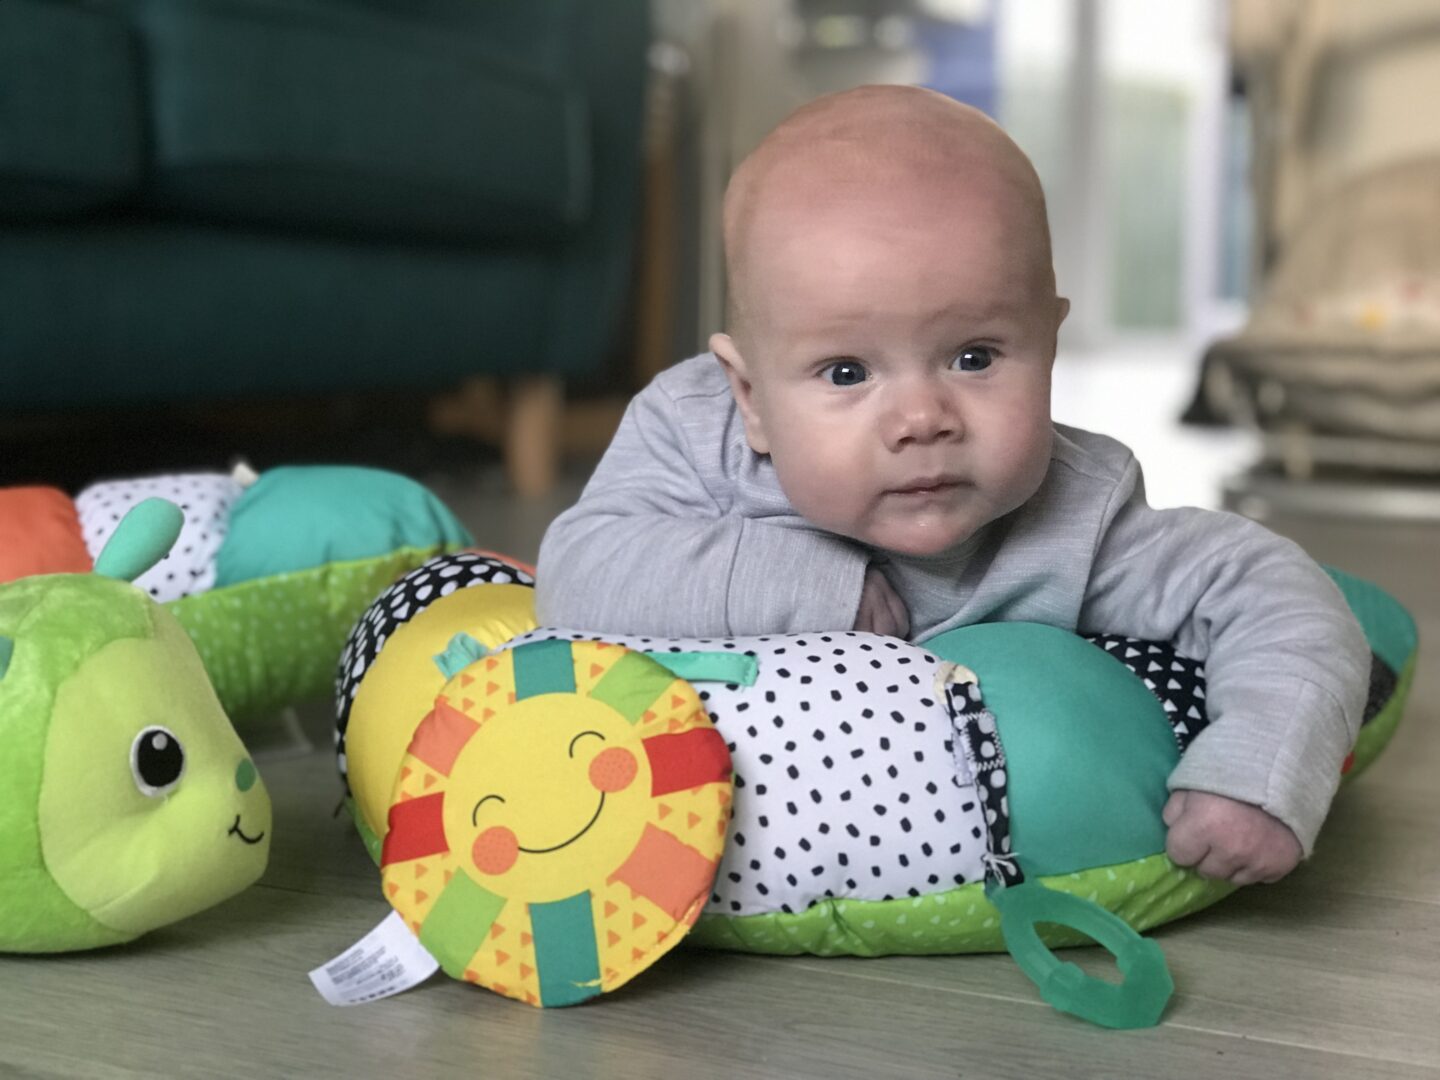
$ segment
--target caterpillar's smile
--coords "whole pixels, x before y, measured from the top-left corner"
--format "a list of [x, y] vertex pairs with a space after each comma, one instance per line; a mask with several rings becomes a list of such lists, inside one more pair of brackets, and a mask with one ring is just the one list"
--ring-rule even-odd
[[235, 835], [243, 842], [249, 845], [254, 845], [259, 843], [265, 838], [265, 832], [261, 832], [257, 835], [253, 837], [246, 834], [240, 827], [241, 817], [238, 813], [226, 835]]

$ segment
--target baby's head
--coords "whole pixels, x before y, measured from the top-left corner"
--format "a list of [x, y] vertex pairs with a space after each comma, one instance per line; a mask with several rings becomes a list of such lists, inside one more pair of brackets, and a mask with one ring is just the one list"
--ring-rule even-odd
[[798, 512], [818, 526], [886, 550], [919, 555], [941, 553], [1034, 495], [1047, 469], [1051, 440], [1049, 393], [1057, 330], [1069, 304], [1056, 296], [1043, 194], [1031, 163], [1003, 131], [981, 113], [932, 91], [879, 85], [827, 96], [793, 113], [737, 169], [725, 197], [724, 223], [730, 294], [728, 333], [713, 335], [711, 346], [730, 376], [752, 449], [771, 456], [780, 484]]

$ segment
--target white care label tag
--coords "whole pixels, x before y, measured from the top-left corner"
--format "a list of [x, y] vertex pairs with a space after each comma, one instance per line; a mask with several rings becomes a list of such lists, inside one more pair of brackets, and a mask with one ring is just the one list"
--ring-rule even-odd
[[320, 994], [332, 1005], [343, 1006], [359, 1004], [391, 996], [425, 981], [439, 968], [439, 964], [421, 944], [397, 912], [393, 912], [356, 944], [329, 962], [311, 971], [308, 976]]

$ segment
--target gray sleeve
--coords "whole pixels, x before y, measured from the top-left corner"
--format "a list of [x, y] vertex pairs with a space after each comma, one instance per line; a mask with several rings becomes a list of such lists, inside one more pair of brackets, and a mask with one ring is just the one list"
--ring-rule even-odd
[[1256, 805], [1290, 826], [1309, 855], [1338, 785], [1343, 761], [1357, 737], [1368, 686], [1370, 650], [1360, 627], [1333, 581], [1297, 545], [1238, 515], [1189, 508], [1156, 510], [1146, 504], [1138, 465], [1132, 459], [1114, 498], [1080, 617], [1080, 633], [1107, 632], [1175, 642], [1179, 652], [1205, 662], [1208, 727], [1197, 737], [1169, 779], [1169, 788], [1211, 792]]
[[554, 520], [542, 541], [537, 568], [537, 616], [542, 624], [605, 633], [679, 637], [718, 637], [852, 628], [857, 613], [867, 558], [862, 548], [813, 528], [794, 515], [746, 518], [734, 512], [730, 492], [710, 490], [700, 469], [724, 482], [720, 447], [709, 448], [705, 462], [697, 459], [677, 418], [675, 402], [654, 382], [632, 401], [612, 442], [576, 505]]

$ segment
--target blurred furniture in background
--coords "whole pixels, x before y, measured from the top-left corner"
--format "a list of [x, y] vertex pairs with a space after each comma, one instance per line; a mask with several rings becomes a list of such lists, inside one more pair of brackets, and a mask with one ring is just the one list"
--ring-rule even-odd
[[[1379, 0], [1361, 5], [1328, 0], [1232, 0], [1231, 40], [1251, 104], [1256, 215], [1254, 279], [1258, 287], [1250, 321], [1237, 336], [1213, 344], [1206, 358], [1203, 393], [1212, 409], [1261, 431], [1267, 466], [1236, 488], [1232, 502], [1258, 510], [1270, 498], [1291, 498], [1313, 508], [1357, 498], [1356, 512], [1440, 517], [1440, 308], [1440, 110], [1440, 5], [1420, 0]], [[1377, 476], [1360, 470], [1411, 475], [1377, 498]]]
[[646, 0], [530, 0], [518, 4], [439, 0], [6, 0], [0, 4], [0, 409], [10, 416], [49, 411], [73, 421], [84, 407], [272, 399], [391, 387], [438, 390], [473, 375], [503, 376], [509, 398], [501, 437], [516, 486], [535, 491], [550, 483], [562, 425], [562, 379], [596, 371], [613, 346], [629, 300], [640, 189], [648, 17]]
[[[660, 25], [647, 54], [640, 209], [637, 226], [633, 289], [622, 340], [623, 360], [607, 370], [601, 387], [590, 384], [558, 406], [560, 387], [553, 381], [508, 390], [497, 377], [469, 377], [459, 391], [436, 399], [430, 408], [431, 429], [496, 442], [514, 445], [512, 479], [518, 492], [538, 495], [553, 487], [556, 441], [562, 455], [594, 461], [604, 453], [633, 394], [667, 366], [706, 347], [688, 315], [696, 291], [693, 247], [699, 222], [690, 199], [697, 154], [685, 137], [695, 129], [688, 116], [694, 109], [690, 51], [680, 43], [665, 39]], [[563, 414], [557, 436], [525, 418], [527, 411], [547, 419]]]

